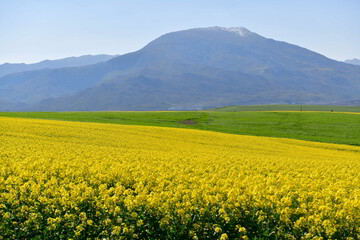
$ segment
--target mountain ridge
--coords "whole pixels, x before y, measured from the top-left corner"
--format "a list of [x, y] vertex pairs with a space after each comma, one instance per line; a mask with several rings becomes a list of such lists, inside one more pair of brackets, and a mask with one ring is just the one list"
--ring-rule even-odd
[[[360, 67], [333, 60], [304, 48], [291, 44], [263, 37], [244, 28], [231, 28], [212, 27], [184, 30], [165, 34], [152, 41], [140, 50], [119, 56], [102, 63], [81, 67], [33, 72], [30, 78], [28, 72], [19, 78], [27, 77], [23, 86], [46, 85], [49, 91], [40, 91], [43, 96], [33, 99], [39, 88], [30, 90], [26, 86], [27, 98], [17, 96], [14, 90], [7, 99], [31, 104], [30, 110], [42, 111], [121, 110], [164, 110], [168, 109], [183, 110], [199, 109], [229, 105], [262, 104], [276, 103], [281, 104], [310, 103], [323, 104], [331, 102], [347, 102], [358, 98], [360, 90]], [[7, 79], [0, 78], [0, 82], [14, 83], [15, 76], [11, 76]], [[0, 93], [11, 92], [0, 86]]]
[[89, 55], [84, 55], [76, 57], [75, 56], [58, 59], [50, 60], [44, 60], [39, 62], [27, 64], [23, 63], [6, 63], [0, 64], [0, 77], [10, 74], [21, 72], [38, 70], [45, 69], [63, 68], [68, 67], [77, 67], [89, 65], [107, 61], [120, 55], [109, 55], [103, 54], [93, 55], [87, 54]]
[[360, 65], [360, 59], [355, 58], [351, 59], [345, 60], [345, 63], [356, 65]]

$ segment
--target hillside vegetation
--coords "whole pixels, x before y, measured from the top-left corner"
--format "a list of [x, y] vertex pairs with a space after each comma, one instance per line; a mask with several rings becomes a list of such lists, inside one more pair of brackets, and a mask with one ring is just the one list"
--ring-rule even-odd
[[[328, 112], [252, 112], [245, 111], [234, 112], [198, 111], [190, 112], [26, 112], [0, 113], [0, 116], [27, 118], [34, 118], [73, 121], [107, 123], [134, 125], [163, 126], [167, 127], [188, 128], [236, 134], [289, 138], [314, 141], [345, 144], [356, 145], [360, 146], [360, 114], [355, 114]], [[244, 109], [247, 107], [238, 107]], [[226, 109], [219, 109], [222, 111]]]

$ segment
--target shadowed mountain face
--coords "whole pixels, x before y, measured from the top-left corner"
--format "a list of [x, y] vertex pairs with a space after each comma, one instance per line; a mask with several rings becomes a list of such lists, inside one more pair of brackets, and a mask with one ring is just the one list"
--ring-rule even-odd
[[199, 109], [229, 105], [282, 103], [326, 103], [352, 101], [360, 96], [360, 67], [332, 60], [314, 52], [294, 45], [265, 38], [244, 28], [227, 28], [213, 27], [207, 28], [193, 29], [166, 34], [151, 42], [141, 50], [114, 58], [106, 62], [82, 67], [35, 71], [10, 75], [0, 78], [0, 99], [29, 104], [28, 110], [48, 111], [81, 110], [134, 110]]

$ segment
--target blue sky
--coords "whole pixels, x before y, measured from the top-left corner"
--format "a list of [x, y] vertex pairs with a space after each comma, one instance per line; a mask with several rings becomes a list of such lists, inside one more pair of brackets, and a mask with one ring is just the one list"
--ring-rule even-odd
[[299, 45], [337, 60], [343, 60], [351, 58], [360, 58], [360, 0], [304, 0], [300, 1], [290, 0], [246, 0], [130, 0], [126, 1], [116, 0], [0, 0], [0, 64], [6, 62], [23, 62], [28, 63], [40, 61], [46, 59], [52, 59], [89, 54], [122, 54], [140, 49], [150, 41], [168, 32], [198, 27], [221, 26], [225, 27], [240, 26], [244, 27], [263, 36]]

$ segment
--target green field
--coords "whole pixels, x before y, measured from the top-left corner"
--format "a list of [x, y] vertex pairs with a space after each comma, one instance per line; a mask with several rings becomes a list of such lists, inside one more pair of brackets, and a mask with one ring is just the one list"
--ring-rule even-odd
[[345, 144], [360, 146], [360, 114], [355, 114], [328, 112], [272, 112], [240, 111], [236, 112], [214, 111], [194, 111], [190, 112], [6, 112], [0, 113], [0, 116], [13, 117], [48, 119], [59, 120], [92, 122], [137, 125], [142, 125], [172, 127], [189, 128], [237, 134], [289, 138], [314, 141]]
[[360, 106], [340, 106], [320, 105], [254, 105], [250, 106], [229, 106], [220, 108], [212, 109], [210, 110], [215, 111], [235, 112], [240, 111], [313, 111], [336, 112], [360, 112]]

